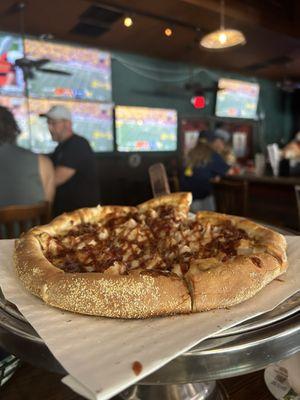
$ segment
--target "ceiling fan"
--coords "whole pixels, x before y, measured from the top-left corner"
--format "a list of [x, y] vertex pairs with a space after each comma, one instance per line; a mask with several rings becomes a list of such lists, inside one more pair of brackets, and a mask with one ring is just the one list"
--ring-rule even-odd
[[35, 72], [38, 71], [44, 73], [49, 73], [57, 75], [63, 75], [68, 76], [73, 75], [69, 72], [66, 71], [55, 69], [42, 67], [52, 61], [49, 59], [40, 59], [36, 60], [30, 59], [26, 57], [25, 57], [20, 58], [15, 60], [15, 65], [20, 68], [22, 69], [25, 78], [29, 79], [33, 79], [35, 76]]
[[288, 78], [284, 78], [283, 80], [277, 83], [277, 87], [281, 89], [283, 91], [287, 93], [292, 93], [297, 90], [300, 90], [300, 84], [299, 80], [298, 82]]
[[[52, 61], [46, 58], [38, 59], [37, 60], [27, 57], [25, 47], [24, 48], [24, 57], [14, 58], [14, 65], [19, 68], [23, 71], [24, 79], [34, 79], [36, 72], [49, 73], [59, 75], [63, 75], [68, 76], [73, 75], [69, 72], [58, 69], [48, 68], [43, 67]], [[25, 40], [25, 26], [24, 22], [25, 20], [26, 2], [16, 2], [0, 15], [0, 17], [4, 17], [19, 14], [20, 33], [23, 43], [23, 47]], [[6, 53], [6, 51], [10, 48], [11, 42], [11, 38], [7, 37], [3, 42], [0, 49], [0, 54]]]

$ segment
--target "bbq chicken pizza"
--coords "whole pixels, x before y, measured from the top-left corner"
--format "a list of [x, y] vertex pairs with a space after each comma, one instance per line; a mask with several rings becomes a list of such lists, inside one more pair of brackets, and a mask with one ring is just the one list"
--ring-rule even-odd
[[50, 305], [78, 313], [117, 318], [143, 318], [204, 311], [232, 306], [249, 299], [287, 269], [286, 242], [282, 235], [244, 218], [204, 211], [194, 215], [188, 214], [192, 197], [190, 193], [174, 193], [145, 202], [136, 207], [108, 206], [81, 209], [59, 216], [47, 225], [35, 227], [16, 241], [15, 264], [17, 274], [27, 289]]

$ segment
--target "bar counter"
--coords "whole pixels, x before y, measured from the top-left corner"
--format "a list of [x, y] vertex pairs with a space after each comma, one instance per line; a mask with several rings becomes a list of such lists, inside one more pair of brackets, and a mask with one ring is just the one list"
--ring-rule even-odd
[[244, 180], [248, 182], [262, 183], [266, 183], [272, 185], [282, 185], [291, 186], [300, 185], [300, 177], [282, 177], [268, 176], [262, 175], [264, 176], [260, 176], [253, 174], [243, 174], [241, 175], [234, 175], [226, 176], [226, 180], [227, 179], [238, 181]]
[[245, 187], [247, 188], [247, 208], [246, 216], [257, 220], [297, 231], [299, 231], [299, 221], [296, 196], [295, 191], [295, 186], [300, 184], [300, 177], [285, 177], [263, 176], [259, 176], [252, 174], [247, 174], [243, 175], [237, 175], [227, 176], [226, 180], [246, 183]]

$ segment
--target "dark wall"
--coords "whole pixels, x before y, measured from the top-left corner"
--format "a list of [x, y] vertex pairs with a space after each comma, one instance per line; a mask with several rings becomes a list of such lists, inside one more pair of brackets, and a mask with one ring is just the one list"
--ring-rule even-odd
[[139, 165], [135, 166], [131, 166], [130, 161], [131, 154], [118, 154], [108, 156], [102, 155], [98, 157], [100, 176], [101, 198], [101, 203], [106, 204], [116, 204], [135, 205], [152, 197], [150, 182], [148, 176], [148, 169], [151, 164], [158, 162], [163, 162], [167, 169], [168, 174], [172, 175], [176, 174], [177, 156], [176, 152], [166, 154], [147, 154], [141, 155]]
[[300, 90], [297, 90], [293, 93], [292, 98], [292, 103], [293, 121], [293, 130], [295, 133], [300, 131]]
[[[197, 66], [193, 68], [187, 64], [170, 62], [133, 55], [118, 53], [113, 53], [112, 61], [113, 103], [120, 105], [126, 105], [156, 107], [176, 109], [178, 111], [179, 121], [183, 118], [209, 118], [214, 116], [215, 94], [211, 92], [206, 93], [207, 107], [202, 110], [195, 110], [190, 101], [191, 95], [180, 89], [190, 79], [204, 86], [212, 86], [221, 77], [228, 77], [251, 81], [251, 78], [236, 74], [232, 74], [219, 71], [210, 71]], [[163, 162], [170, 174], [176, 173], [181, 151], [180, 146], [177, 152], [152, 154], [140, 153], [140, 164], [134, 167], [130, 165], [130, 154], [113, 152], [113, 154], [98, 156], [102, 197], [101, 202], [107, 204], [135, 204], [150, 197], [151, 193], [148, 175], [148, 167], [155, 162]], [[263, 119], [253, 124], [255, 134], [254, 141], [256, 149], [260, 151], [265, 149], [266, 144], [273, 142], [286, 143], [289, 139], [291, 134], [292, 120], [290, 98], [283, 95], [274, 82], [258, 79], [261, 89], [258, 112]]]

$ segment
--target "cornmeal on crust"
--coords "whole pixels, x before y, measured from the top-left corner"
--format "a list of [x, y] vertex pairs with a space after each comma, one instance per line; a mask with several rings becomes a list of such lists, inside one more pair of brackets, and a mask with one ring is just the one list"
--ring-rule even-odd
[[192, 194], [188, 192], [176, 192], [178, 193], [173, 193], [151, 199], [137, 206], [140, 211], [146, 211], [152, 208], [155, 208], [160, 206], [165, 205], [173, 206], [178, 208], [187, 214], [189, 210], [190, 206], [192, 202]]
[[107, 206], [82, 209], [56, 217], [50, 224], [34, 228], [16, 241], [15, 262], [17, 274], [27, 289], [50, 305], [78, 313], [120, 318], [142, 318], [203, 311], [235, 305], [253, 296], [271, 281], [286, 270], [287, 266], [285, 237], [247, 219], [211, 212], [198, 212], [194, 218], [188, 215], [192, 198], [190, 193], [175, 193], [150, 200], [135, 207]]

